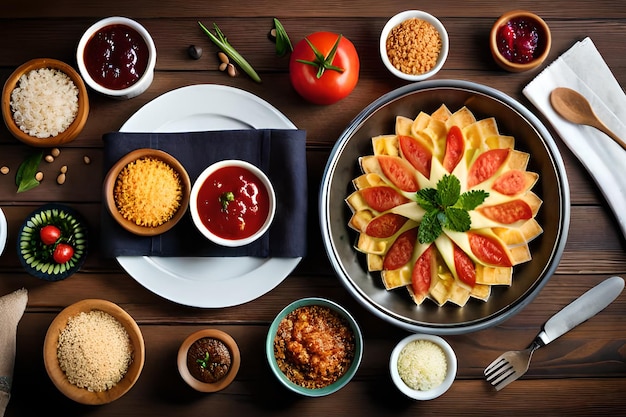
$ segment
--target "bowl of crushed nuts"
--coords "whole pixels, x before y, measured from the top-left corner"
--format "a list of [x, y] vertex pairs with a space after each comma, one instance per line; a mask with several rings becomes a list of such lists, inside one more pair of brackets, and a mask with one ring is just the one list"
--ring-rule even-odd
[[430, 14], [419, 10], [409, 10], [400, 13], [390, 18], [382, 30], [380, 40], [380, 53], [382, 61], [392, 74], [402, 79], [415, 82], [427, 79], [436, 74], [443, 66], [447, 58], [449, 47], [449, 40], [447, 32], [443, 25], [437, 18]]

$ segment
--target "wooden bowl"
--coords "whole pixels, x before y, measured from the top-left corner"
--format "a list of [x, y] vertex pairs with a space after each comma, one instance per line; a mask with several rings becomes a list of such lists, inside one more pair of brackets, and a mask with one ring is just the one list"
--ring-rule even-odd
[[[239, 349], [237, 344], [233, 338], [225, 332], [215, 329], [203, 329], [191, 334], [184, 340], [179, 349], [177, 359], [177, 364], [180, 375], [187, 384], [194, 389], [200, 392], [216, 392], [224, 389], [234, 380], [239, 370], [241, 358]], [[204, 382], [194, 377], [189, 370], [187, 363], [187, 357], [190, 347], [198, 340], [204, 338], [213, 338], [218, 340], [225, 344], [229, 351], [231, 356], [231, 364], [229, 369], [225, 376], [215, 382]]]
[[[9, 77], [3, 86], [1, 107], [4, 121], [11, 134], [23, 143], [36, 147], [47, 147], [63, 145], [72, 141], [79, 135], [87, 122], [89, 110], [89, 102], [86, 87], [80, 75], [69, 65], [65, 63], [54, 59], [46, 58], [42, 58], [29, 61], [17, 68]], [[41, 68], [47, 68], [60, 70], [70, 78], [79, 90], [78, 97], [78, 112], [73, 122], [68, 126], [66, 130], [55, 136], [44, 138], [39, 138], [28, 134], [22, 131], [16, 123], [13, 117], [13, 112], [11, 108], [11, 94], [18, 84], [21, 76], [29, 72]]]
[[[189, 204], [189, 197], [191, 189], [191, 183], [188, 173], [179, 161], [171, 155], [163, 151], [149, 148], [142, 148], [130, 152], [121, 158], [109, 171], [105, 179], [103, 188], [105, 204], [110, 214], [123, 228], [132, 233], [141, 236], [155, 236], [163, 233], [169, 230], [176, 225], [185, 214]], [[115, 183], [120, 172], [125, 166], [134, 161], [145, 157], [151, 157], [163, 161], [175, 170], [179, 175], [182, 182], [183, 194], [180, 206], [171, 219], [159, 226], [155, 227], [150, 227], [138, 225], [122, 216], [117, 207], [114, 195]]]
[[[548, 55], [551, 47], [551, 32], [548, 26], [544, 20], [534, 13], [523, 10], [514, 10], [505, 13], [497, 19], [492, 28], [490, 34], [490, 49], [495, 62], [502, 68], [510, 72], [521, 72], [530, 70], [536, 68], [544, 62]], [[516, 19], [522, 19], [537, 28], [538, 40], [537, 48], [533, 55], [533, 59], [528, 62], [521, 63], [513, 62], [502, 54], [498, 47], [498, 33], [500, 29], [509, 22]]]
[[[119, 398], [131, 389], [140, 376], [145, 360], [145, 347], [143, 337], [139, 327], [131, 316], [119, 306], [109, 301], [98, 299], [85, 299], [69, 306], [62, 310], [51, 323], [45, 336], [43, 352], [45, 368], [54, 385], [67, 397], [79, 403], [90, 405], [97, 405], [109, 403]], [[133, 359], [125, 375], [118, 383], [108, 390], [99, 392], [92, 392], [85, 388], [81, 388], [69, 382], [65, 372], [61, 369], [57, 355], [57, 348], [60, 334], [67, 324], [69, 319], [83, 312], [89, 312], [94, 310], [99, 310], [109, 314], [119, 321], [128, 333], [133, 350]]]

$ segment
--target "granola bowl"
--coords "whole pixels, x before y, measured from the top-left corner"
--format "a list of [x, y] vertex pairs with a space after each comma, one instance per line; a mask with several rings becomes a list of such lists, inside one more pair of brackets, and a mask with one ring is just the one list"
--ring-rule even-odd
[[[434, 16], [423, 11], [415, 10], [409, 10], [397, 14], [388, 20], [381, 32], [379, 49], [381, 58], [390, 73], [401, 79], [414, 82], [424, 80], [433, 76], [442, 68], [447, 58], [449, 49], [449, 38], [446, 30], [442, 23]], [[410, 59], [400, 59], [399, 56], [408, 56]]]
[[[362, 356], [363, 344], [361, 331], [356, 321], [346, 309], [333, 301], [321, 298], [311, 297], [294, 301], [280, 311], [270, 326], [266, 340], [266, 356], [271, 370], [283, 387], [295, 393], [309, 397], [319, 397], [332, 394], [344, 387], [351, 381], [359, 368]], [[287, 338], [298, 332], [298, 328], [308, 325], [308, 331], [301, 334], [302, 338], [287, 346]], [[320, 372], [300, 359], [305, 356], [319, 364]], [[307, 350], [307, 355], [296, 357], [298, 351]], [[331, 345], [335, 352], [332, 356], [328, 354]]]

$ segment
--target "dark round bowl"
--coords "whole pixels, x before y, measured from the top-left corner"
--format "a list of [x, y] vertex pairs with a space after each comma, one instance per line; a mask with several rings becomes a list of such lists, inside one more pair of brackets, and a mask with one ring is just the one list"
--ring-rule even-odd
[[[322, 180], [319, 203], [321, 228], [326, 251], [337, 275], [344, 286], [370, 312], [393, 324], [410, 331], [434, 334], [460, 334], [481, 330], [498, 324], [513, 316], [530, 303], [546, 284], [557, 267], [566, 243], [570, 216], [569, 188], [565, 168], [557, 147], [548, 130], [531, 112], [518, 102], [500, 91], [475, 83], [456, 80], [432, 80], [405, 86], [386, 94], [366, 107], [351, 123], [339, 138], [329, 158]], [[512, 287], [494, 287], [487, 302], [471, 299], [463, 308], [447, 303], [441, 307], [428, 300], [417, 307], [404, 289], [386, 291], [378, 273], [368, 272], [365, 257], [353, 248], [358, 234], [347, 225], [352, 214], [344, 199], [354, 191], [352, 180], [361, 174], [358, 157], [372, 154], [372, 136], [394, 133], [395, 119], [399, 115], [413, 119], [422, 111], [430, 114], [444, 104], [453, 112], [464, 106], [473, 112], [478, 120], [494, 116], [501, 134], [515, 136], [515, 149], [531, 154], [528, 169], [539, 174], [539, 179], [531, 191], [550, 204], [543, 204], [536, 218], [544, 232], [529, 244], [532, 260], [514, 267]]]
[[[26, 271], [36, 277], [48, 281], [57, 281], [67, 278], [79, 270], [86, 260], [88, 249], [88, 230], [84, 219], [78, 212], [67, 206], [55, 203], [51, 203], [38, 208], [27, 216], [18, 232], [17, 247], [18, 258]], [[71, 244], [74, 249], [74, 253], [70, 260], [62, 264], [57, 264], [50, 258], [39, 255], [44, 249], [39, 237], [39, 229], [52, 223], [62, 230], [62, 238], [71, 238]]]

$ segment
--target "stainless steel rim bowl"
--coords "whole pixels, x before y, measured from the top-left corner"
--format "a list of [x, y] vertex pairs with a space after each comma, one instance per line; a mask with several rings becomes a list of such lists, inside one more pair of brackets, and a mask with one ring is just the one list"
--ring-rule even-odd
[[[480, 84], [458, 80], [431, 80], [404, 86], [381, 97], [365, 108], [342, 133], [331, 152], [323, 176], [319, 196], [320, 226], [327, 255], [342, 284], [370, 312], [392, 324], [410, 331], [434, 334], [461, 334], [481, 330], [498, 324], [512, 317], [532, 301], [546, 284], [557, 267], [566, 243], [570, 217], [569, 186], [563, 162], [555, 142], [547, 129], [536, 116], [520, 103], [502, 92]], [[386, 291], [377, 273], [368, 273], [364, 257], [353, 248], [357, 235], [347, 226], [351, 213], [344, 199], [353, 191], [351, 180], [360, 174], [358, 156], [372, 154], [371, 137], [393, 132], [396, 115], [416, 118], [420, 110], [432, 114], [442, 103], [453, 112], [464, 106], [468, 107], [478, 119], [495, 116], [501, 134], [515, 136], [515, 149], [531, 153], [528, 170], [539, 173], [540, 178], [532, 190], [545, 201], [536, 218], [545, 232], [530, 243], [532, 261], [514, 267], [513, 283], [512, 287], [495, 287], [488, 302], [472, 300], [462, 307], [447, 304], [441, 307], [428, 300], [419, 306], [415, 305], [405, 290]]]

